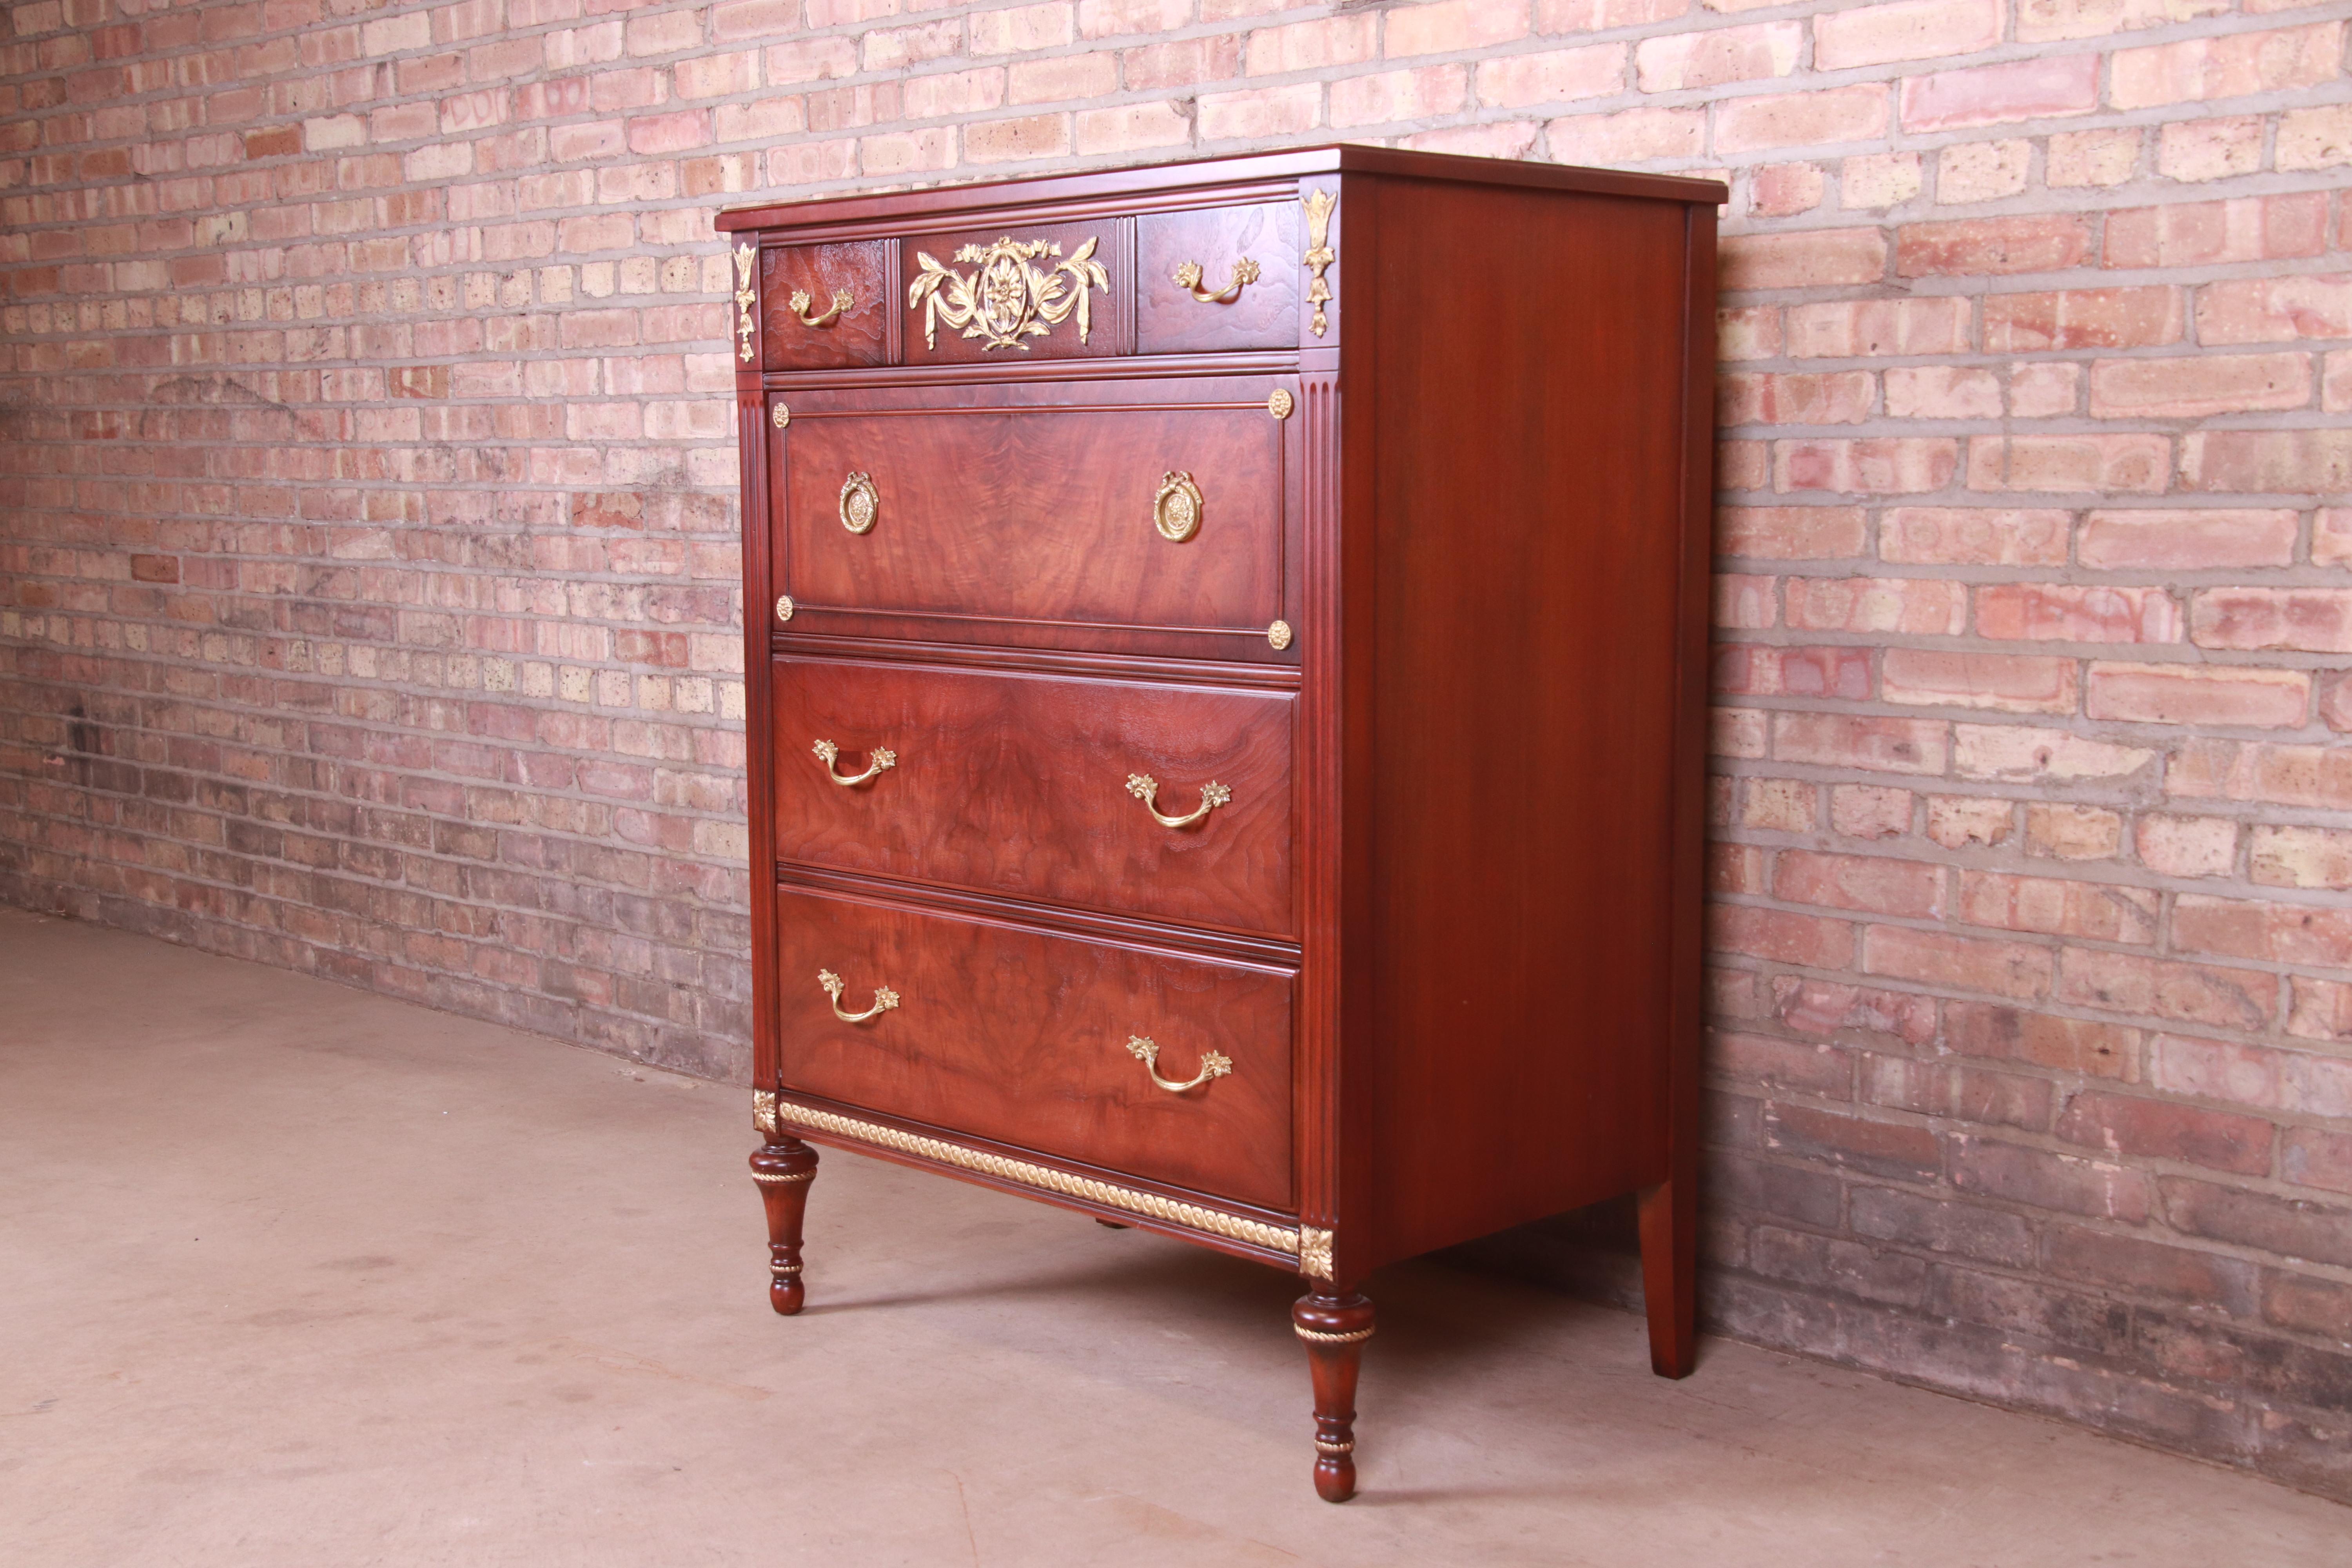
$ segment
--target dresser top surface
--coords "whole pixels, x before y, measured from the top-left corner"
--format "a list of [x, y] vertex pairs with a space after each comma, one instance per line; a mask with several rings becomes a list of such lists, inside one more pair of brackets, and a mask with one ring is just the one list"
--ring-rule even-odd
[[1598, 195], [1713, 205], [1728, 200], [1727, 188], [1717, 181], [1346, 144], [1222, 158], [833, 196], [724, 209], [713, 220], [719, 232], [784, 228], [907, 216], [974, 211], [1133, 194], [1281, 180], [1328, 174], [1363, 174]]

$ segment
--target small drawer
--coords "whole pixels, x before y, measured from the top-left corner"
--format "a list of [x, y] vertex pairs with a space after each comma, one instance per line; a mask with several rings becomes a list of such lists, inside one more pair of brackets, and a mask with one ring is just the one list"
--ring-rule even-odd
[[1284, 693], [791, 658], [772, 664], [776, 850], [779, 859], [1246, 932], [1283, 935], [1292, 931], [1292, 698]]
[[1297, 620], [1295, 473], [1291, 379], [1255, 375], [1164, 383], [1055, 382], [871, 391], [856, 388], [797, 390], [771, 405], [771, 543], [773, 592], [792, 601], [792, 630], [1146, 652], [1118, 634], [1150, 627], [1156, 650], [1241, 660], [1276, 658]]
[[1076, 939], [785, 887], [778, 890], [779, 1037], [782, 1088], [1193, 1191], [1276, 1210], [1293, 1208], [1291, 1024], [1295, 973]]
[[1119, 354], [1131, 330], [1132, 306], [1129, 282], [1128, 225], [1121, 219], [1107, 218], [1074, 225], [1029, 225], [908, 237], [901, 241], [898, 307], [907, 311], [901, 329], [905, 362], [910, 364], [986, 362], [1020, 362]]
[[762, 363], [766, 370], [874, 366], [886, 364], [888, 292], [887, 245], [880, 241], [768, 247], [761, 251]]
[[1299, 204], [1293, 201], [1143, 216], [1137, 220], [1138, 353], [1156, 353], [1296, 347], [1299, 341]]

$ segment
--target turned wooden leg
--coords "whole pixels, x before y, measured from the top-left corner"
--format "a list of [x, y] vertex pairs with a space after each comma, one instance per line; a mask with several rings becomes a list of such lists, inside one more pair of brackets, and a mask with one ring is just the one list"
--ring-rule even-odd
[[809, 1189], [819, 1161], [814, 1149], [787, 1135], [781, 1135], [749, 1156], [752, 1173], [761, 1189], [771, 1238], [771, 1304], [782, 1315], [796, 1315], [804, 1305], [802, 1253], [803, 1218]]
[[1317, 1459], [1313, 1475], [1317, 1492], [1325, 1501], [1344, 1502], [1355, 1494], [1354, 1404], [1362, 1345], [1373, 1333], [1374, 1309], [1369, 1300], [1352, 1290], [1338, 1293], [1309, 1293], [1293, 1306], [1294, 1329], [1308, 1351], [1314, 1392]]
[[1645, 1303], [1654, 1370], [1660, 1376], [1678, 1379], [1691, 1374], [1696, 1362], [1696, 1303], [1695, 1282], [1697, 1220], [1695, 1180], [1679, 1177], [1642, 1191], [1639, 1196], [1639, 1218]]

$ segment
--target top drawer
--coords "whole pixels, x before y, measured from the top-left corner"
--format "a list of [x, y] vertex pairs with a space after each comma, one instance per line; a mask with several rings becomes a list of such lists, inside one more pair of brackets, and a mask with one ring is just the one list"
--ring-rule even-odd
[[771, 400], [769, 542], [772, 624], [795, 631], [1292, 663], [1300, 590], [1295, 377], [1257, 376], [928, 387], [795, 389]]

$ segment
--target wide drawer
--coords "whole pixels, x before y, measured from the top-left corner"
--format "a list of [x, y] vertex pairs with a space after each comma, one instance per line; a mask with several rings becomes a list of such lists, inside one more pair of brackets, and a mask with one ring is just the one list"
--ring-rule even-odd
[[[911, 910], [787, 887], [777, 891], [782, 1088], [1264, 1208], [1292, 1207], [1291, 972], [1202, 960]], [[1152, 1075], [1179, 1086], [1223, 1061], [1226, 1070], [1179, 1093], [1160, 1086]], [[876, 1008], [884, 987], [895, 1004], [858, 1022], [844, 1020]], [[1155, 1047], [1153, 1062], [1138, 1056], [1135, 1041]]]
[[775, 840], [780, 859], [1234, 930], [1280, 934], [1292, 931], [1292, 698], [1283, 693], [782, 657], [772, 663]]
[[770, 545], [778, 622], [800, 630], [1112, 648], [1130, 647], [1111, 634], [1147, 628], [1186, 654], [1228, 658], [1279, 657], [1297, 613], [1293, 377], [1256, 376], [1165, 382], [1001, 383], [946, 387], [795, 389], [772, 401]]

